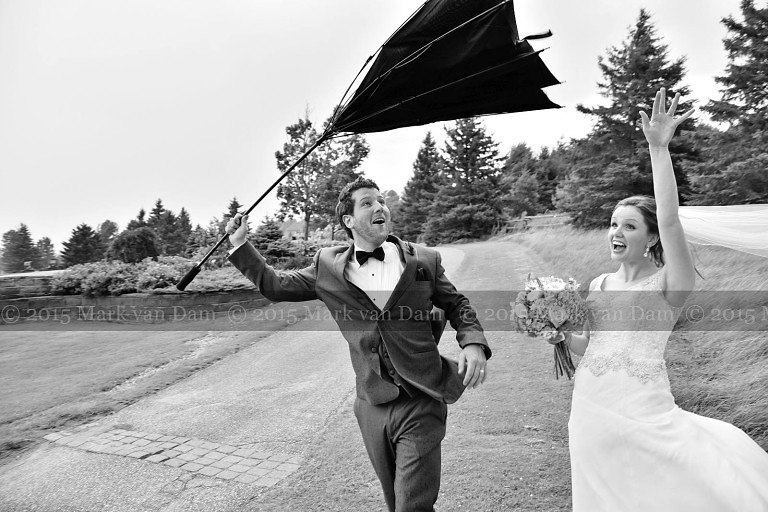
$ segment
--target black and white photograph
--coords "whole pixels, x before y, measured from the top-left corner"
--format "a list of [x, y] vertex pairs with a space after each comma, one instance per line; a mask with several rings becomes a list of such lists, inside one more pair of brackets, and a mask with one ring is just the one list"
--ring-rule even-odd
[[583, 0], [330, 0], [0, 0], [0, 511], [15, 512], [768, 512], [768, 3], [764, 0]]

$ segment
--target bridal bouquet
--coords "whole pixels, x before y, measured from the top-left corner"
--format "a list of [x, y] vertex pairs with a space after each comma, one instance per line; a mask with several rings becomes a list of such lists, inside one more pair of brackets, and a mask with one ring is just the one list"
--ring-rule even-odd
[[519, 330], [531, 336], [543, 338], [554, 345], [555, 376], [565, 375], [570, 379], [576, 370], [561, 330], [571, 330], [583, 324], [587, 315], [586, 306], [578, 293], [579, 283], [570, 278], [566, 281], [553, 276], [545, 277], [533, 277], [529, 274], [524, 291], [520, 291], [513, 305], [513, 317]]

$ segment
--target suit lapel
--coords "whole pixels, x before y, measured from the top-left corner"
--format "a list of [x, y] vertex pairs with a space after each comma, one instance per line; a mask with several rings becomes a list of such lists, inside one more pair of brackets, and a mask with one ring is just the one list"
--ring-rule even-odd
[[387, 310], [397, 303], [405, 291], [415, 279], [418, 260], [416, 249], [412, 244], [404, 242], [394, 236], [390, 235], [387, 240], [395, 244], [400, 252], [403, 256], [405, 261], [405, 267], [402, 274], [389, 299], [383, 310]]
[[339, 281], [347, 282], [345, 275], [345, 271], [346, 265], [353, 252], [353, 244], [350, 243], [346, 250], [336, 255], [333, 265], [333, 272]]

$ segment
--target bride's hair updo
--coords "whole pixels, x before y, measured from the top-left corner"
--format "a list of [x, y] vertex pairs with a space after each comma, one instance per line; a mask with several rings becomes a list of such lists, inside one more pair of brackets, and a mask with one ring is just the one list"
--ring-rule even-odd
[[642, 195], [636, 195], [620, 200], [616, 205], [613, 211], [622, 206], [632, 206], [638, 209], [641, 213], [650, 233], [656, 235], [658, 239], [656, 243], [650, 247], [649, 252], [653, 260], [657, 267], [662, 267], [664, 264], [663, 253], [663, 249], [659, 233], [658, 222], [656, 212], [656, 203], [653, 197]]

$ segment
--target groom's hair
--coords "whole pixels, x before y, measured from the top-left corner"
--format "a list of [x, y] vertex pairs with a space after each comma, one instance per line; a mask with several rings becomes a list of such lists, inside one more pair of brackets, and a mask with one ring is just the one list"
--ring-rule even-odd
[[380, 190], [377, 184], [372, 180], [361, 176], [349, 183], [341, 190], [336, 207], [336, 216], [338, 221], [344, 229], [350, 239], [354, 238], [351, 230], [345, 224], [343, 218], [346, 215], [353, 215], [354, 211], [354, 202], [351, 196], [357, 190], [363, 188], [370, 188]]

